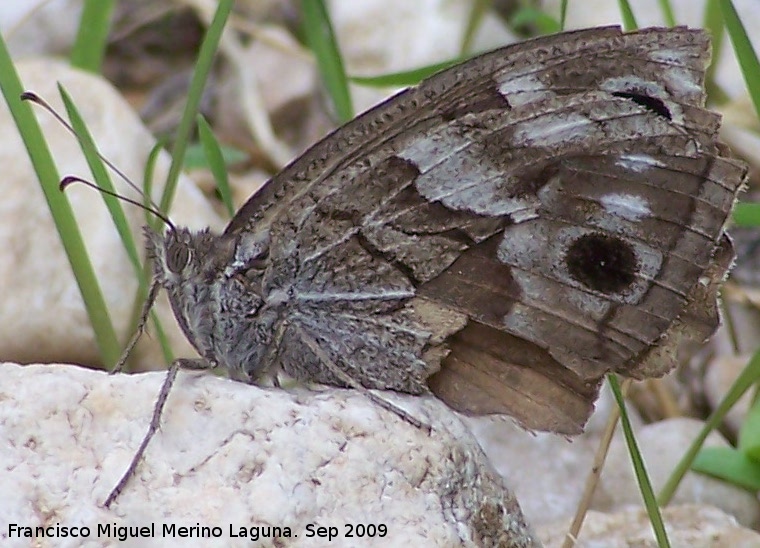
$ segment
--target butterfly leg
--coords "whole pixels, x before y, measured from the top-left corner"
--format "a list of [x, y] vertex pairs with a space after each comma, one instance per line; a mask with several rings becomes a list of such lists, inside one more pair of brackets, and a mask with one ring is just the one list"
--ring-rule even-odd
[[422, 422], [400, 407], [370, 391], [359, 382], [346, 372], [328, 356], [315, 340], [296, 324], [291, 324], [291, 327], [296, 331], [303, 341], [332, 375], [346, 385], [357, 390], [378, 406], [395, 414], [408, 423], [429, 433], [432, 429], [430, 426]]
[[119, 373], [122, 369], [144, 330], [149, 316], [150, 311], [161, 287], [160, 283], [155, 279], [151, 285], [147, 296], [143, 305], [137, 325], [134, 333], [127, 344], [114, 368], [111, 370], [110, 374]]
[[160, 425], [160, 418], [171, 388], [176, 378], [180, 365], [180, 360], [176, 360], [170, 367], [155, 404], [148, 430], [125, 472], [110, 493], [104, 502], [104, 505], [107, 509], [119, 495], [135, 471], [139, 462], [147, 448], [148, 444]]
[[208, 370], [216, 368], [219, 364], [203, 359], [177, 359], [172, 364], [168, 371], [156, 401], [148, 429], [125, 472], [103, 503], [107, 509], [119, 495], [135, 471], [151, 439], [159, 429], [161, 417], [172, 386], [180, 369], [195, 370]]
[[179, 368], [192, 371], [211, 370], [217, 368], [219, 364], [202, 358], [193, 359], [185, 358], [179, 358], [174, 361], [172, 365], [176, 364]]
[[267, 351], [265, 355], [257, 366], [258, 374], [254, 382], [259, 383], [258, 381], [266, 379], [270, 381], [274, 387], [279, 388], [281, 387], [278, 374], [279, 370], [278, 358], [283, 337], [288, 324], [286, 321], [280, 321], [277, 325], [271, 342], [268, 347]]

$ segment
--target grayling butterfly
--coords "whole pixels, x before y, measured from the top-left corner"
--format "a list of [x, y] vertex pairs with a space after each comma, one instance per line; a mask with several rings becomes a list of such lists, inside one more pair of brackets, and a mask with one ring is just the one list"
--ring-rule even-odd
[[[592, 410], [603, 374], [612, 371], [636, 378], [661, 375], [673, 366], [676, 349], [685, 342], [703, 342], [718, 326], [717, 291], [734, 255], [724, 228], [747, 172], [743, 163], [730, 159], [718, 141], [719, 115], [705, 109], [704, 74], [709, 58], [709, 39], [704, 31], [681, 28], [644, 30], [627, 34], [612, 26], [543, 37], [489, 52], [443, 71], [394, 96], [330, 134], [276, 175], [239, 210], [222, 235], [177, 228], [146, 234], [155, 274], [144, 317], [160, 287], [166, 288], [178, 323], [201, 357], [175, 364], [195, 368], [223, 367], [235, 380], [276, 385], [282, 376], [336, 386], [436, 395], [456, 410], [471, 414], [510, 414], [527, 427], [570, 434], [579, 432]], [[151, 426], [155, 429], [171, 376]]]

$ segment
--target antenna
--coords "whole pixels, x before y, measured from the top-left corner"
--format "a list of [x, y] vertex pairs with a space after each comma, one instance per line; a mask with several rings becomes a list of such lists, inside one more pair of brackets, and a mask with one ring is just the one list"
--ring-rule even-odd
[[75, 176], [70, 175], [63, 178], [58, 186], [62, 192], [69, 186], [74, 183], [81, 183], [102, 193], [112, 196], [125, 202], [136, 206], [154, 215], [165, 223], [174, 232], [176, 232], [176, 227], [169, 218], [153, 207], [150, 207], [142, 203], [106, 189], [100, 187], [91, 181]]
[[[136, 185], [114, 164], [102, 155], [96, 150], [98, 156], [117, 176], [138, 193], [144, 197], [146, 201], [150, 203], [150, 207], [138, 203], [123, 196], [115, 194], [100, 187], [90, 182], [74, 177], [67, 177], [62, 180], [60, 186], [61, 190], [73, 182], [82, 182], [95, 189], [107, 194], [112, 195], [124, 201], [141, 207], [145, 210], [154, 214], [174, 230], [174, 225], [170, 222], [166, 216], [160, 213], [158, 207], [143, 190]], [[79, 136], [71, 125], [47, 102], [34, 92], [26, 91], [20, 95], [21, 100], [32, 102], [43, 108], [49, 113], [62, 125], [79, 140]]]

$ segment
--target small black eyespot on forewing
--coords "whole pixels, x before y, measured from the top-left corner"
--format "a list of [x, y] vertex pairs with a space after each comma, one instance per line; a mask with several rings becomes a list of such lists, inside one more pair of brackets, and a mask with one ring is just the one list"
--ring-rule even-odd
[[672, 115], [665, 102], [658, 98], [652, 97], [644, 94], [632, 92], [613, 92], [612, 96], [628, 99], [658, 115], [662, 116], [672, 121]]

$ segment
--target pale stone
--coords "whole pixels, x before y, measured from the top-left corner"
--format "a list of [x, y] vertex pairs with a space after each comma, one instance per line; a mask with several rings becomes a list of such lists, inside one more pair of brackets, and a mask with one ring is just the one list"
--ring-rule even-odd
[[[89, 546], [114, 545], [115, 538], [96, 538], [97, 525], [146, 526], [156, 523], [156, 538], [139, 540], [141, 546], [248, 546], [251, 540], [230, 537], [229, 528], [260, 526], [290, 527], [299, 537], [284, 541], [287, 546], [534, 546], [534, 541], [514, 498], [462, 422], [437, 399], [383, 394], [432, 427], [431, 433], [409, 424], [352, 390], [327, 389], [323, 391], [265, 389], [199, 373], [180, 373], [167, 402], [161, 425], [134, 477], [109, 511], [100, 505], [126, 467], [145, 432], [163, 373], [112, 376], [71, 366], [0, 364], [0, 466], [3, 470], [0, 521], [20, 525], [90, 526], [92, 533]], [[200, 539], [161, 538], [161, 525], [222, 527], [222, 538]], [[387, 525], [387, 534], [381, 538], [346, 538], [347, 525]], [[307, 524], [337, 527], [339, 536], [332, 540], [307, 537]], [[262, 539], [266, 546], [278, 545], [271, 539]]]
[[[757, 156], [756, 152], [760, 146], [760, 138], [756, 131], [757, 121], [754, 108], [747, 93], [743, 96], [739, 96], [732, 102], [721, 108], [721, 113], [724, 117], [721, 132], [721, 139], [729, 145], [734, 155], [740, 158], [749, 165], [750, 173], [757, 173], [760, 168], [760, 160]], [[758, 271], [756, 263], [756, 255], [754, 252], [749, 263], [755, 268], [750, 276], [744, 276], [751, 278], [753, 283], [757, 283]], [[750, 301], [756, 305], [760, 300], [757, 290], [753, 287], [752, 294], [748, 296]], [[736, 267], [740, 269], [747, 269], [744, 274], [749, 274], [749, 264]]]
[[[262, 29], [258, 40], [251, 41], [249, 47], [245, 48], [241, 58], [247, 69], [259, 76], [268, 75], [269, 77], [259, 78], [259, 90], [264, 107], [269, 112], [276, 112], [281, 109], [292, 108], [292, 103], [304, 100], [316, 90], [319, 82], [316, 66], [311, 53], [306, 49], [289, 33], [281, 26]], [[241, 97], [232, 98], [239, 102]]]
[[[753, 282], [743, 279], [753, 271], [752, 257], [746, 255], [755, 245], [747, 240], [757, 238], [744, 232], [743, 241], [738, 248], [738, 263], [732, 274], [732, 283], [725, 285], [722, 291], [724, 316], [730, 318], [730, 326], [725, 320], [711, 340], [705, 354], [697, 364], [703, 368], [696, 370], [696, 378], [702, 381], [695, 387], [704, 397], [711, 410], [717, 409], [731, 387], [749, 363], [758, 346], [760, 335], [760, 292], [753, 288]], [[739, 431], [754, 398], [755, 388], [750, 388], [731, 408], [725, 416], [723, 423], [734, 436], [738, 435]]]
[[[676, 547], [705, 548], [747, 548], [760, 546], [760, 534], [737, 524], [733, 517], [714, 507], [702, 505], [684, 505], [664, 508], [662, 512], [670, 545]], [[658, 545], [655, 539], [649, 517], [643, 509], [630, 509], [612, 514], [590, 511], [586, 517], [578, 539], [575, 545], [579, 547], [597, 546], [607, 548], [656, 548]], [[537, 528], [538, 534], [547, 548], [561, 547], [571, 523], [567, 521]]]
[[[361, 2], [349, 2], [332, 0], [329, 4], [332, 21], [341, 49], [347, 72], [351, 75], [372, 76], [413, 69], [457, 58], [461, 55], [460, 49], [472, 3], [466, 0], [424, 0], [412, 2], [405, 0], [365, 0]], [[502, 46], [515, 41], [515, 37], [492, 12], [486, 11], [474, 40], [472, 51], [477, 52]], [[387, 93], [364, 86], [351, 86], [356, 112], [362, 111], [382, 99]]]
[[[703, 426], [703, 422], [693, 419], [678, 418], [661, 421], [641, 427], [634, 433], [655, 493], [662, 488], [687, 448]], [[760, 521], [760, 504], [755, 496], [744, 490], [717, 479], [690, 471], [683, 478], [673, 499], [673, 504], [705, 504], [717, 507], [736, 518], [740, 524], [754, 528]], [[634, 473], [627, 447], [621, 435], [616, 435], [611, 446], [592, 505], [596, 509], [613, 512], [629, 505], [642, 505], [641, 495]], [[711, 432], [704, 446], [729, 446], [718, 432]]]
[[[220, 98], [215, 107], [217, 127], [245, 143], [248, 134], [257, 135], [256, 143], [276, 165], [284, 164], [283, 157], [268, 130], [262, 130], [262, 118], [270, 120], [279, 138], [295, 151], [303, 150], [334, 128], [334, 120], [326, 117], [324, 91], [312, 52], [300, 45], [289, 32], [275, 27], [252, 24], [254, 41], [222, 44], [222, 51], [228, 62], [228, 69], [221, 74]], [[418, 68], [461, 57], [460, 47], [472, 5], [468, 0], [427, 0], [416, 2], [401, 0], [366, 0], [362, 2], [330, 2], [329, 7], [331, 21], [340, 46], [346, 72], [351, 76], [374, 76]], [[479, 26], [471, 52], [495, 48], [513, 42], [515, 38], [491, 11], [487, 11]], [[349, 84], [354, 110], [358, 114], [383, 100], [398, 89]], [[204, 2], [192, 0], [195, 7]]]
[[[592, 468], [594, 455], [599, 445], [601, 434], [605, 429], [611, 412], [618, 407], [606, 382], [595, 405], [595, 411], [585, 427], [585, 433], [577, 437], [567, 438], [556, 434], [526, 431], [508, 417], [474, 417], [466, 419], [467, 424], [494, 466], [514, 492], [529, 523], [538, 526], [574, 516]], [[642, 425], [642, 420], [634, 410], [629, 409], [629, 418], [634, 426]]]
[[592, 465], [595, 441], [587, 436], [580, 436], [571, 440], [554, 434], [527, 432], [506, 418], [495, 417], [491, 418], [474, 418], [467, 420], [470, 428], [494, 466], [514, 492], [528, 521], [536, 527], [573, 516], [582, 495], [585, 482]]
[[11, 54], [15, 57], [66, 52], [74, 42], [81, 16], [82, 4], [81, 0], [5, 0], [0, 3], [0, 30]]
[[[70, 267], [27, 154], [4, 101], [0, 102], [0, 163], [3, 167], [3, 196], [0, 202], [0, 238], [5, 246], [0, 258], [0, 281], [4, 294], [0, 323], [0, 357], [22, 362], [61, 361], [96, 364], [100, 361], [92, 330]], [[93, 135], [101, 153], [138, 184], [142, 181], [144, 166], [155, 141], [123, 98], [106, 82], [100, 78], [71, 68], [64, 63], [48, 60], [31, 60], [17, 63], [23, 86], [44, 98], [60, 112], [65, 112], [55, 85], [60, 82], [73, 98]], [[66, 190], [117, 333], [124, 342], [130, 337], [129, 321], [133, 313], [137, 284], [134, 272], [100, 194], [82, 185], [73, 185]], [[72, 174], [92, 179], [76, 140], [52, 116], [37, 107], [33, 107], [61, 176]], [[222, 228], [222, 223], [202, 194], [187, 178], [181, 176], [171, 214], [176, 223], [198, 229], [204, 227]], [[193, 356], [193, 351], [176, 325], [168, 306], [164, 304], [157, 309], [177, 355]], [[139, 249], [143, 249], [142, 226], [145, 221], [145, 212], [125, 203], [124, 208]], [[142, 364], [160, 362], [156, 338], [144, 337], [134, 356]], [[163, 152], [156, 163], [154, 196], [158, 199], [168, 170], [169, 156]], [[141, 201], [140, 197], [115, 176], [111, 176], [118, 192]]]
[[[751, 355], [734, 356], [730, 355], [724, 355], [714, 359], [709, 365], [705, 377], [705, 395], [711, 408], [715, 409], [725, 397], [733, 384], [751, 359]], [[755, 392], [754, 388], [750, 388], [729, 411], [725, 418], [725, 423], [734, 435], [738, 435], [742, 424], [752, 404]]]
[[253, 41], [233, 40], [231, 34], [221, 50], [227, 61], [222, 68], [216, 90], [217, 99], [214, 103], [214, 127], [219, 134], [238, 142], [244, 143], [254, 136], [257, 144], [277, 166], [282, 167], [291, 160], [297, 151], [306, 149], [333, 128], [333, 123], [324, 116], [324, 109], [316, 108], [315, 96], [321, 88], [313, 55], [284, 28], [273, 26], [258, 29]]

